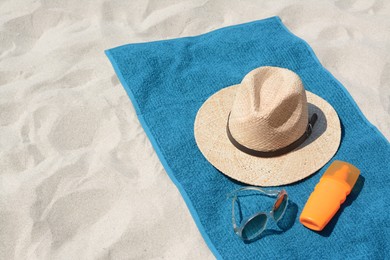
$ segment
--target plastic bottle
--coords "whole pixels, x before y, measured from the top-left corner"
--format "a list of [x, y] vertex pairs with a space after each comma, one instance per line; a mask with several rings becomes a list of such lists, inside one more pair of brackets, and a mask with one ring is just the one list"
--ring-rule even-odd
[[360, 174], [360, 170], [351, 164], [341, 161], [334, 161], [323, 175], [310, 196], [300, 216], [300, 222], [307, 228], [317, 231], [321, 231], [333, 217], [339, 209], [341, 204], [345, 201], [346, 197], [350, 193], [356, 182]]

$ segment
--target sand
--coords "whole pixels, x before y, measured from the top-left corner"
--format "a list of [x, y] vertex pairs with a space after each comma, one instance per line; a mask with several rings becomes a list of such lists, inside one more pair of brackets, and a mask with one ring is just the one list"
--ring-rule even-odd
[[0, 259], [213, 259], [177, 189], [165, 172], [137, 119], [132, 105], [103, 52], [105, 49], [132, 42], [140, 42], [200, 34], [217, 28], [278, 15], [294, 33], [308, 41], [322, 62], [348, 89], [365, 115], [386, 137], [390, 139], [390, 2], [377, 0], [315, 1], [161, 1], [67, 1], [1, 0], [0, 5]]

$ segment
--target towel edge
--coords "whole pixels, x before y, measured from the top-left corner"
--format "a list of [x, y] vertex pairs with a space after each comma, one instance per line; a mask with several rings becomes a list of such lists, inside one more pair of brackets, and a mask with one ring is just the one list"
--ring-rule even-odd
[[[110, 62], [122, 85], [127, 93], [135, 108], [136, 113], [140, 122], [156, 153], [168, 175], [178, 189], [184, 200], [194, 220], [196, 225], [210, 250], [217, 259], [223, 259], [206, 232], [194, 207], [186, 192], [178, 181], [174, 175], [172, 170], [169, 166], [147, 124], [140, 110], [140, 108], [131, 90], [127, 84], [123, 76], [116, 63], [114, 57], [110, 54], [113, 50], [127, 46], [141, 44], [145, 43], [132, 43], [118, 46], [104, 51]], [[233, 27], [239, 27], [244, 25], [257, 23], [271, 20], [275, 21], [291, 36], [301, 41], [305, 46], [314, 60], [325, 72], [329, 77], [335, 81], [338, 86], [339, 86], [358, 112], [365, 123], [378, 134], [382, 138], [389, 143], [389, 142], [382, 132], [366, 118], [351, 95], [345, 87], [323, 66], [310, 46], [305, 40], [297, 36], [288, 29], [279, 16], [274, 16], [260, 20], [219, 28], [206, 33], [195, 36], [183, 37], [181, 39], [201, 36], [220, 30]], [[150, 43], [165, 42], [174, 40], [176, 39], [166, 39], [168, 40], [163, 40], [148, 42]]]
[[134, 105], [139, 121], [151, 143], [156, 152], [156, 153], [168, 175], [172, 181], [176, 186], [184, 200], [194, 220], [196, 225], [207, 245], [211, 251], [217, 259], [222, 259], [221, 255], [215, 247], [205, 230], [195, 209], [188, 195], [182, 186], [178, 181], [174, 175], [172, 170], [169, 166], [157, 143], [148, 126], [143, 116], [140, 112], [139, 107], [133, 94], [126, 82], [115, 61], [110, 52], [110, 50], [106, 50], [105, 53], [112, 65], [116, 74], [117, 74], [119, 79], [121, 83], [125, 89], [129, 97]]

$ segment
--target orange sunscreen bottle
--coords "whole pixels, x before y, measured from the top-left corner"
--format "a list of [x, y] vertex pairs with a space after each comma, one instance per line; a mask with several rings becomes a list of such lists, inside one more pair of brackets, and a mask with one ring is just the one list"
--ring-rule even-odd
[[360, 172], [354, 165], [341, 161], [334, 161], [323, 175], [310, 196], [300, 216], [300, 222], [307, 228], [317, 231], [321, 231], [329, 222], [339, 209], [341, 204], [345, 201], [346, 197], [351, 191], [355, 184], [359, 176]]

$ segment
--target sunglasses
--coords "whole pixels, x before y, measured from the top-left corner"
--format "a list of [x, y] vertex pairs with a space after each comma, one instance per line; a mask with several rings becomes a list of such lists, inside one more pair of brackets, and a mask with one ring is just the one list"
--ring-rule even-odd
[[[242, 240], [247, 241], [251, 241], [259, 237], [266, 227], [269, 218], [273, 219], [277, 223], [283, 216], [286, 210], [288, 203], [288, 196], [285, 190], [278, 191], [274, 190], [267, 191], [257, 187], [247, 186], [234, 191], [227, 196], [233, 198], [232, 203], [232, 222], [234, 231]], [[270, 197], [277, 197], [270, 212], [259, 212], [254, 214], [248, 218], [243, 220], [240, 225], [237, 225], [235, 217], [235, 206], [237, 198], [237, 194], [242, 191], [247, 191], [245, 190], [250, 190], [257, 191]]]

